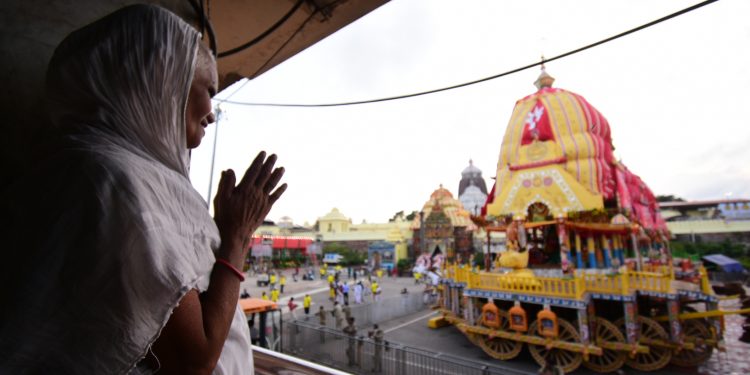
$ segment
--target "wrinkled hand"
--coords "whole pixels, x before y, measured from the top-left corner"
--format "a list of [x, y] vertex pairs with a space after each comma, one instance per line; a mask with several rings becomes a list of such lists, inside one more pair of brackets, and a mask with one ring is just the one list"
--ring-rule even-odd
[[273, 168], [277, 158], [274, 154], [266, 158], [266, 153], [261, 151], [247, 170], [239, 184], [235, 186], [236, 178], [233, 170], [223, 171], [214, 201], [214, 208], [215, 220], [223, 242], [227, 241], [242, 245], [243, 256], [247, 248], [247, 242], [252, 234], [260, 225], [276, 201], [286, 189], [287, 185], [283, 184], [274, 190], [284, 173], [284, 167]]

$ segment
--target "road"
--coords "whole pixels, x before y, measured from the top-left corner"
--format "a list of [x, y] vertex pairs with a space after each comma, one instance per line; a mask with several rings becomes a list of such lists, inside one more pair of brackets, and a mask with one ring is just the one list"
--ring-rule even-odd
[[[525, 348], [516, 359], [508, 361], [498, 361], [485, 354], [483, 350], [469, 342], [463, 334], [456, 328], [449, 326], [438, 329], [431, 329], [427, 327], [427, 320], [437, 313], [419, 313], [383, 324], [387, 340], [463, 358], [490, 364], [502, 363], [520, 371], [536, 372], [539, 367]], [[726, 321], [727, 332], [725, 334], [726, 352], [714, 351], [711, 359], [698, 368], [682, 368], [675, 366], [668, 366], [656, 372], [657, 374], [674, 375], [700, 374], [705, 375], [737, 375], [750, 373], [750, 344], [744, 343], [738, 340], [742, 333], [742, 323], [745, 319], [740, 316], [727, 316]], [[727, 310], [737, 309], [739, 304], [735, 301], [722, 301], [722, 309]], [[622, 368], [625, 374], [640, 375], [653, 374], [633, 370], [626, 367]], [[592, 375], [597, 373], [582, 367], [573, 374], [580, 375]]]
[[[384, 330], [388, 341], [487, 364], [507, 366], [516, 370], [535, 374], [539, 367], [525, 348], [516, 359], [508, 361], [499, 361], [490, 357], [479, 348], [471, 343], [456, 328], [449, 326], [438, 329], [430, 329], [427, 325], [428, 319], [436, 315], [433, 311], [426, 310], [379, 324]], [[739, 342], [738, 338], [742, 333], [743, 318], [739, 316], [729, 316], [726, 320], [727, 330], [725, 337], [727, 352], [715, 351], [711, 359], [700, 368], [687, 369], [669, 366], [655, 373], [669, 375], [686, 375], [699, 374], [703, 375], [746, 374], [750, 373], [750, 344]], [[279, 303], [285, 305], [288, 298], [293, 296], [300, 306], [305, 293], [310, 293], [313, 299], [313, 312], [317, 311], [319, 305], [323, 304], [328, 311], [333, 307], [328, 298], [327, 282], [319, 280], [293, 282], [289, 275], [286, 290]], [[384, 278], [381, 285], [385, 297], [397, 295], [405, 286], [411, 293], [421, 291], [420, 287], [416, 286], [411, 278]], [[253, 297], [260, 296], [261, 291], [269, 289], [255, 287], [255, 278], [250, 277], [242, 284]], [[737, 308], [738, 302], [734, 301], [722, 301], [722, 309], [728, 310]], [[573, 374], [580, 375], [588, 375], [599, 374], [582, 367]], [[623, 367], [624, 373], [634, 375], [649, 374]]]

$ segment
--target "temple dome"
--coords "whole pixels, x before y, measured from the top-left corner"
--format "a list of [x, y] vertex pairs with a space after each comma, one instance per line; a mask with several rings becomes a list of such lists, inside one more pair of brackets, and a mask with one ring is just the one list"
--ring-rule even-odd
[[444, 188], [441, 183], [438, 189], [435, 190], [430, 196], [430, 200], [448, 201], [452, 199], [454, 199], [452, 193], [448, 190]]
[[473, 185], [477, 187], [486, 197], [487, 191], [486, 184], [482, 176], [482, 172], [480, 169], [473, 165], [473, 160], [469, 159], [469, 166], [465, 168], [462, 172], [462, 177], [459, 184], [459, 199], [465, 193], [465, 190], [468, 186]]
[[[429, 199], [424, 205], [422, 209], [425, 218], [427, 218], [433, 210], [442, 210], [446, 216], [450, 219], [451, 223], [454, 227], [467, 227], [468, 230], [474, 230], [476, 227], [470, 218], [470, 213], [464, 209], [460, 201], [454, 198], [450, 191], [441, 186], [431, 194]], [[411, 226], [413, 230], [420, 227], [420, 219], [418, 214], [414, 219]]]
[[320, 220], [337, 221], [349, 221], [349, 218], [348, 218], [340, 212], [337, 208], [333, 208], [329, 213], [324, 216], [320, 218]]
[[503, 138], [498, 165], [497, 183], [500, 187], [517, 171], [523, 170], [535, 164], [558, 164], [575, 178], [580, 185], [594, 195], [600, 195], [605, 199], [611, 199], [615, 197], [614, 166], [616, 162], [614, 158], [610, 127], [606, 118], [581, 95], [559, 88], [543, 87], [535, 93], [517, 101]]
[[462, 177], [468, 178], [477, 176], [481, 176], [481, 172], [482, 173], [480, 169], [473, 165], [473, 161], [471, 158], [469, 161], [469, 166], [466, 167], [462, 172]]
[[496, 181], [486, 212], [494, 216], [526, 217], [530, 206], [537, 202], [549, 208], [549, 213], [556, 217], [564, 216], [570, 212], [603, 209], [607, 201], [610, 207], [615, 204], [646, 228], [665, 229], [666, 225], [659, 215], [654, 196], [642, 180], [614, 158], [610, 126], [605, 117], [581, 95], [563, 89], [551, 87], [554, 79], [543, 70], [536, 83], [538, 91], [517, 101], [503, 137], [497, 168]]

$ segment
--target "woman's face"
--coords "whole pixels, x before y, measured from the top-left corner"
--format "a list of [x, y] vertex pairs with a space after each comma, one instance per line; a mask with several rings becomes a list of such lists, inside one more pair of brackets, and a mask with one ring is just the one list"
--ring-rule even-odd
[[210, 124], [215, 122], [215, 117], [212, 111], [211, 98], [216, 94], [218, 87], [218, 80], [216, 70], [216, 64], [214, 60], [211, 56], [206, 56], [207, 52], [201, 48], [198, 54], [194, 77], [192, 81], [187, 102], [186, 115], [186, 133], [187, 147], [190, 149], [198, 147], [205, 133], [205, 128]]

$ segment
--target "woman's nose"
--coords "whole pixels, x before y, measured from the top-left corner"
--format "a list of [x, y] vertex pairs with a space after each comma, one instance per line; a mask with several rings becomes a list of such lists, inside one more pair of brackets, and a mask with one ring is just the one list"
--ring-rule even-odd
[[215, 122], [216, 121], [216, 117], [215, 112], [211, 111], [208, 115], [206, 119], [209, 125]]

